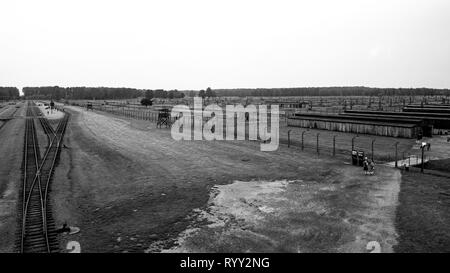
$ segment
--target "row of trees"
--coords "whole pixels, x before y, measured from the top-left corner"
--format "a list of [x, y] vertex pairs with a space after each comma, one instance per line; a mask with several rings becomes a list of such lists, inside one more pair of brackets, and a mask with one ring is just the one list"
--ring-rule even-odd
[[[151, 100], [155, 98], [168, 99], [175, 99], [184, 98], [186, 95], [190, 97], [199, 96], [203, 98], [222, 97], [229, 97], [233, 96], [240, 97], [263, 96], [265, 97], [296, 96], [414, 96], [450, 95], [450, 89], [410, 88], [379, 88], [357, 87], [322, 87], [288, 88], [278, 88], [266, 89], [262, 88], [254, 89], [220, 89], [212, 90], [209, 86], [206, 90], [194, 91], [185, 91], [181, 92], [177, 90], [166, 91], [162, 89], [151, 90], [128, 88], [88, 87], [69, 87], [67, 88], [55, 86], [53, 87], [27, 87], [23, 88], [24, 95], [29, 98], [56, 99], [96, 99], [100, 100], [111, 99], [128, 99], [140, 97], [144, 97]], [[18, 92], [17, 88], [0, 88], [0, 99], [3, 97], [18, 97]]]
[[413, 96], [450, 95], [450, 89], [444, 89], [414, 88], [380, 88], [358, 87], [307, 87], [303, 88], [275, 88], [269, 89], [265, 88], [251, 89], [216, 89], [215, 91], [218, 96], [235, 96], [239, 97], [256, 96], [273, 97], [286, 96]]
[[184, 98], [185, 94], [176, 90], [165, 91], [161, 89], [157, 89], [159, 90], [145, 90], [144, 93], [144, 98], [141, 100], [141, 104], [145, 106], [151, 106], [153, 103], [153, 99], [155, 98], [168, 99], [177, 99]]
[[57, 100], [62, 99], [95, 99], [99, 100], [114, 99], [129, 99], [141, 97], [151, 98], [162, 98], [166, 99], [179, 98], [183, 98], [185, 94], [176, 90], [166, 91], [161, 89], [155, 90], [148, 90], [129, 88], [119, 88], [97, 87], [69, 87], [67, 88], [55, 86], [53, 87], [24, 87], [23, 90], [25, 97], [30, 98], [53, 99]]
[[18, 88], [14, 87], [0, 87], [0, 100], [11, 100], [18, 99], [20, 95]]
[[217, 93], [209, 87], [205, 90], [195, 91], [192, 90], [188, 91], [184, 91], [185, 95], [186, 93], [188, 97], [194, 97], [198, 96], [204, 98], [210, 98], [217, 97]]
[[142, 90], [135, 89], [131, 88], [118, 88], [96, 87], [97, 88], [89, 87], [69, 87], [67, 88], [55, 86], [53, 87], [24, 87], [23, 90], [24, 96], [28, 98], [53, 99], [57, 100], [62, 99], [123, 99], [136, 98], [142, 95]]
[[198, 94], [198, 96], [203, 98], [203, 99], [207, 97], [208, 98], [215, 97], [218, 95], [209, 87], [205, 90], [207, 91], [203, 90], [200, 90]]
[[184, 93], [177, 90], [174, 90], [166, 91], [162, 89], [159, 89], [155, 90], [145, 90], [144, 93], [144, 97], [148, 99], [158, 98], [169, 99], [173, 99], [184, 98], [185, 96], [185, 94]]

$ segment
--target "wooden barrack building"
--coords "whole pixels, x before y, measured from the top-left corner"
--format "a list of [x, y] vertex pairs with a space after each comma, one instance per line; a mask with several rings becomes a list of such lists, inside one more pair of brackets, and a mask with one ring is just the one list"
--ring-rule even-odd
[[429, 126], [427, 122], [421, 119], [401, 119], [403, 118], [393, 119], [391, 117], [373, 116], [353, 116], [343, 114], [339, 115], [317, 114], [303, 113], [296, 113], [288, 118], [288, 126], [335, 131], [351, 133], [364, 134], [383, 136], [409, 138], [415, 138], [423, 134], [424, 130], [429, 131]]

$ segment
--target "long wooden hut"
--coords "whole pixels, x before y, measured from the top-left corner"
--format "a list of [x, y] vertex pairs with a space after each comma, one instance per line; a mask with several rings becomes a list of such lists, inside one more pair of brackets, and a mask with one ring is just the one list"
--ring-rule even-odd
[[310, 114], [296, 113], [288, 118], [288, 126], [317, 129], [362, 134], [366, 134], [383, 136], [409, 138], [415, 138], [419, 135], [423, 135], [423, 128], [429, 126], [421, 119], [398, 120], [382, 117], [375, 117], [365, 116], [363, 117], [340, 115]]

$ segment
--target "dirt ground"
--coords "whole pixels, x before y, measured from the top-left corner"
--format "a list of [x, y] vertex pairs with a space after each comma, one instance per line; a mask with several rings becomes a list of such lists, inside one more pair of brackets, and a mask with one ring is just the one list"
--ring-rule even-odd
[[43, 105], [43, 103], [39, 102], [37, 105], [43, 115], [44, 116], [49, 120], [58, 120], [64, 117], [64, 113], [55, 109], [49, 110], [51, 109], [46, 109], [46, 106]]
[[[25, 125], [24, 119], [20, 118], [24, 116], [25, 112], [25, 106], [15, 112], [15, 118], [8, 121], [4, 125], [0, 130], [0, 252], [14, 252], [17, 216], [16, 212], [17, 210], [18, 184], [21, 180], [21, 175], [22, 153], [18, 152], [23, 150], [23, 129]], [[9, 109], [1, 109], [5, 111], [1, 114], [9, 114], [15, 111], [14, 107], [9, 107]]]
[[[239, 141], [214, 141], [177, 142], [171, 139], [169, 129], [156, 129], [153, 123], [117, 117], [99, 112], [88, 112], [78, 107], [67, 107], [72, 115], [66, 134], [60, 160], [52, 187], [51, 198], [57, 224], [67, 223], [81, 228], [80, 233], [62, 238], [61, 247], [65, 249], [66, 242], [74, 240], [80, 242], [82, 252], [371, 252], [366, 247], [368, 242], [374, 241], [380, 244], [381, 252], [449, 252], [449, 240], [447, 228], [450, 222], [448, 179], [415, 173], [404, 173], [386, 166], [376, 166], [376, 176], [364, 176], [359, 168], [350, 165], [345, 157], [332, 158], [328, 155], [317, 156], [314, 152], [290, 148], [282, 144], [277, 152], [261, 153], [259, 143]], [[0, 130], [0, 252], [13, 252], [14, 248], [17, 217], [17, 199], [21, 178], [22, 150], [25, 106], [15, 112], [15, 118], [5, 122]], [[437, 137], [430, 140], [432, 144], [429, 154], [440, 159], [449, 158], [446, 138]], [[0, 109], [8, 116], [15, 111], [14, 105]], [[38, 133], [41, 146], [46, 142], [45, 135]], [[399, 146], [409, 148], [410, 142], [404, 141]], [[56, 125], [57, 119], [49, 122]]]
[[[68, 148], [62, 150], [60, 163], [56, 171], [52, 194], [57, 221], [82, 228], [80, 233], [63, 239], [62, 246], [69, 240], [80, 241], [82, 252], [156, 252], [165, 250], [194, 251], [245, 251], [314, 252], [318, 251], [337, 252], [366, 252], [365, 245], [370, 241], [379, 241], [384, 252], [390, 252], [396, 241], [394, 226], [396, 199], [400, 182], [400, 173], [393, 169], [379, 166], [379, 176], [365, 177], [359, 168], [347, 165], [341, 160], [322, 157], [285, 148], [270, 153], [260, 152], [259, 143], [239, 141], [208, 141], [178, 142], [173, 140], [168, 129], [156, 129], [156, 124], [111, 116], [103, 113], [88, 112], [78, 107], [66, 107], [72, 114], [64, 142]], [[230, 225], [210, 229], [210, 221], [201, 217], [203, 211], [217, 211], [211, 218], [226, 216]], [[242, 191], [235, 210], [215, 210], [221, 203], [214, 198], [221, 195], [226, 205], [236, 196], [229, 193]], [[261, 202], [266, 209], [252, 211], [247, 208], [251, 202]], [[249, 218], [236, 219], [235, 211], [245, 211]], [[204, 243], [193, 243], [203, 238]], [[188, 232], [193, 229], [198, 230], [195, 234]], [[255, 217], [260, 220], [254, 222], [250, 221]], [[216, 239], [218, 244], [209, 244]], [[214, 236], [204, 236], [213, 232]]]
[[[384, 170], [381, 174], [383, 181], [376, 177], [368, 177], [365, 181], [361, 181], [360, 169], [348, 165], [341, 169], [334, 167], [330, 170], [324, 169], [304, 170], [303, 179], [299, 180], [270, 182], [266, 181], [236, 182], [229, 185], [217, 186], [213, 192], [207, 208], [196, 212], [190, 229], [183, 232], [177, 240], [177, 245], [167, 252], [369, 252], [366, 248], [368, 242], [375, 241], [380, 244], [382, 252], [391, 252], [397, 237], [392, 220], [395, 214], [395, 209], [399, 187], [399, 174], [393, 170]], [[150, 247], [149, 251], [157, 250], [157, 244]]]

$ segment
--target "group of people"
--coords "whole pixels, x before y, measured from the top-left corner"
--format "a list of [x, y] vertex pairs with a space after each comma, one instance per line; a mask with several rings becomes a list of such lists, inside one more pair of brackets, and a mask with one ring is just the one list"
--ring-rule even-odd
[[374, 169], [375, 165], [373, 160], [371, 160], [366, 157], [365, 156], [363, 163], [363, 167], [365, 175], [374, 175]]

